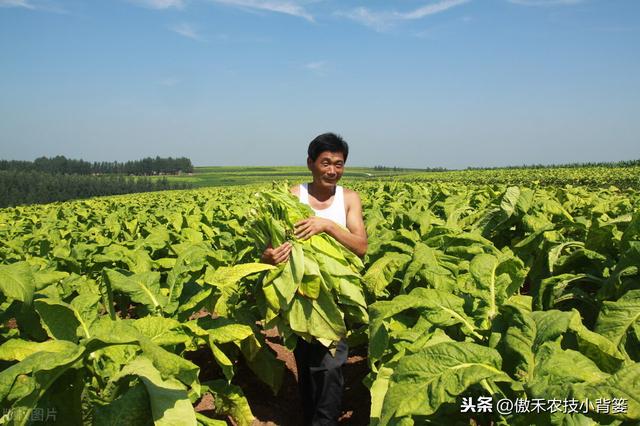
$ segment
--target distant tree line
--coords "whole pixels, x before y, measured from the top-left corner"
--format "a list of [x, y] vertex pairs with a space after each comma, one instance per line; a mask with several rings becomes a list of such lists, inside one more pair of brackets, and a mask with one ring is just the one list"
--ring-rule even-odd
[[89, 176], [77, 174], [54, 174], [35, 171], [18, 171], [12, 170], [6, 171], [0, 170], [0, 208], [26, 204], [43, 203], [101, 196], [165, 190], [172, 189], [186, 189], [190, 187], [187, 183], [171, 183], [165, 178], [152, 179], [147, 177], [130, 177], [119, 175], [97, 176]]
[[39, 157], [32, 162], [28, 161], [0, 160], [0, 171], [38, 172], [56, 174], [94, 175], [113, 174], [120, 174], [141, 176], [162, 175], [170, 175], [184, 173], [192, 173], [194, 168], [190, 159], [184, 157], [176, 158], [162, 158], [158, 156], [154, 158], [149, 157], [141, 160], [122, 162], [90, 162], [82, 160], [69, 159], [64, 156], [56, 156], [51, 158]]
[[621, 167], [631, 167], [640, 166], [640, 159], [632, 160], [612, 162], [593, 162], [556, 164], [546, 165], [540, 164], [511, 166], [489, 167], [467, 167], [466, 170], [485, 170], [508, 169], [533, 169], [556, 168], [571, 168], [594, 167], [604, 167], [608, 168]]

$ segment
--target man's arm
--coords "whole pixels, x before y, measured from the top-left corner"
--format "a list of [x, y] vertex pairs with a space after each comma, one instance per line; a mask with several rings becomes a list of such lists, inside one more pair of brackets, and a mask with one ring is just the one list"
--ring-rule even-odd
[[359, 257], [363, 257], [366, 253], [368, 245], [366, 231], [362, 214], [361, 200], [355, 191], [344, 189], [346, 211], [346, 225], [348, 230], [346, 230], [331, 220], [315, 216], [302, 220], [296, 224], [296, 238], [306, 239], [322, 232], [326, 232]]

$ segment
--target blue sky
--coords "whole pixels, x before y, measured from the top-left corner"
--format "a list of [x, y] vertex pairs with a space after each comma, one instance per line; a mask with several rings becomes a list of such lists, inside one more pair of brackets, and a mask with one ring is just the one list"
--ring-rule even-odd
[[640, 159], [640, 1], [636, 0], [163, 0], [0, 0], [0, 158], [28, 160], [57, 154], [94, 161], [122, 161], [151, 156], [188, 156], [197, 165], [304, 165], [307, 143], [317, 134], [330, 130], [341, 134], [351, 145], [349, 164], [362, 166], [453, 167]]

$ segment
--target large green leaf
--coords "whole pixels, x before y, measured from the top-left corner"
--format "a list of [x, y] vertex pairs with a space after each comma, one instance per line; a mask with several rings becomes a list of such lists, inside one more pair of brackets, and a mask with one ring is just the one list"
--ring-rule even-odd
[[118, 291], [129, 295], [134, 302], [140, 303], [147, 307], [151, 312], [160, 312], [167, 301], [167, 296], [163, 295], [160, 290], [160, 272], [147, 272], [132, 274], [126, 271], [119, 271], [107, 268], [104, 272], [106, 278], [114, 291]]
[[383, 366], [377, 373], [375, 379], [370, 387], [371, 401], [370, 416], [373, 424], [377, 424], [380, 418], [386, 394], [388, 390], [393, 370]]
[[87, 292], [88, 293], [81, 293], [71, 301], [69, 305], [73, 311], [76, 318], [80, 324], [77, 334], [83, 337], [90, 337], [90, 328], [99, 319], [100, 305], [101, 298], [99, 295]]
[[92, 352], [112, 345], [137, 344], [144, 353], [145, 357], [153, 361], [155, 367], [162, 373], [163, 377], [174, 377], [191, 388], [194, 392], [199, 393], [199, 383], [198, 379], [199, 367], [180, 356], [167, 351], [152, 341], [157, 324], [141, 322], [137, 324], [146, 333], [152, 335], [152, 338], [147, 337], [134, 326], [139, 320], [128, 320], [112, 321], [106, 317], [95, 323], [91, 330], [92, 337], [84, 342], [88, 351]]
[[533, 318], [530, 311], [514, 304], [504, 304], [500, 309], [500, 315], [493, 324], [493, 332], [499, 336], [499, 341], [495, 347], [500, 353], [502, 357], [504, 370], [514, 377], [522, 381], [531, 379], [535, 363], [532, 348], [536, 336], [537, 328], [536, 323]]
[[58, 271], [51, 269], [42, 269], [44, 270], [39, 270], [34, 273], [36, 284], [36, 289], [40, 290], [50, 285], [60, 281], [69, 276], [69, 272]]
[[144, 384], [140, 383], [126, 390], [108, 405], [99, 405], [95, 408], [94, 425], [99, 426], [132, 425], [149, 426], [153, 424], [153, 416], [150, 404], [150, 397]]
[[178, 256], [173, 267], [167, 276], [168, 294], [163, 309], [166, 313], [172, 314], [178, 309], [180, 297], [182, 293], [184, 285], [190, 278], [191, 273], [199, 273], [207, 265], [209, 256], [215, 256], [216, 252], [212, 251], [207, 244], [200, 242], [186, 242], [179, 244], [173, 245], [172, 250], [176, 252]]
[[91, 337], [83, 343], [89, 351], [98, 350], [110, 345], [117, 345], [134, 343], [138, 342], [142, 335], [132, 324], [132, 320], [112, 320], [108, 317], [103, 316], [94, 322], [90, 330]]
[[133, 250], [123, 245], [117, 244], [112, 244], [104, 248], [103, 253], [93, 256], [93, 261], [101, 263], [125, 263], [130, 271], [136, 273], [142, 273], [151, 271], [153, 264], [153, 262], [147, 252], [141, 249], [137, 249]]
[[597, 321], [595, 331], [610, 339], [621, 351], [629, 356], [633, 356], [635, 361], [640, 362], [640, 351], [636, 348], [626, 346], [630, 333], [636, 333], [635, 339], [640, 338], [640, 335], [637, 334], [640, 329], [640, 290], [631, 290], [614, 302], [605, 301], [602, 305], [602, 309]]
[[299, 286], [295, 282], [293, 278], [293, 274], [290, 262], [287, 262], [277, 270], [270, 271], [266, 276], [263, 282], [263, 291], [265, 291], [265, 297], [273, 296], [277, 299], [271, 302], [271, 306], [277, 307], [281, 307], [286, 310], [296, 293]]
[[356, 277], [360, 277], [360, 274], [356, 271], [354, 266], [349, 265], [346, 260], [338, 260], [330, 256], [326, 256], [318, 255], [316, 259], [320, 268], [321, 273], [325, 273], [335, 277], [345, 276]]
[[344, 254], [340, 249], [334, 242], [332, 245], [332, 240], [325, 238], [321, 235], [313, 235], [309, 240], [311, 246], [314, 250], [322, 253], [333, 259], [338, 260], [344, 261]]
[[339, 302], [344, 305], [351, 305], [361, 307], [366, 309], [367, 305], [360, 285], [360, 280], [354, 279], [349, 279], [345, 277], [338, 277], [336, 281], [339, 293], [338, 298]]
[[381, 301], [369, 306], [370, 321], [369, 332], [369, 355], [372, 361], [380, 359], [388, 345], [389, 338], [385, 320], [409, 309], [421, 309], [421, 313], [432, 323], [442, 327], [460, 324], [463, 331], [479, 339], [483, 337], [477, 333], [472, 320], [464, 311], [464, 300], [458, 296], [442, 291], [431, 289], [417, 288], [407, 295], [400, 295], [389, 301]]
[[[559, 400], [570, 399], [593, 402], [608, 401], [607, 405], [614, 400], [624, 401], [628, 408], [623, 412], [615, 413], [611, 411], [605, 416], [598, 416], [605, 419], [613, 417], [629, 420], [640, 420], [640, 401], [638, 397], [640, 388], [640, 363], [635, 363], [621, 369], [612, 376], [602, 371], [589, 359], [579, 352], [562, 349], [558, 341], [543, 343], [536, 355], [536, 365], [533, 380], [525, 386], [531, 397], [536, 398], [548, 398], [548, 394]], [[563, 422], [570, 420], [560, 413], [554, 417]], [[590, 417], [599, 414], [591, 412]]]
[[539, 347], [546, 342], [555, 341], [558, 337], [563, 336], [563, 341], [565, 345], [579, 351], [598, 365], [600, 369], [609, 372], [614, 372], [623, 365], [624, 355], [617, 349], [615, 344], [605, 336], [588, 330], [582, 323], [579, 313], [575, 310], [568, 312], [552, 310], [548, 311], [535, 311], [531, 313], [536, 325], [536, 335], [531, 349], [536, 353]]
[[180, 382], [173, 378], [162, 375], [151, 360], [144, 356], [140, 356], [124, 368], [118, 376], [113, 379], [113, 383], [128, 375], [134, 375], [140, 378], [146, 389], [149, 399], [154, 424], [159, 426], [188, 425], [197, 425], [195, 413], [186, 389]]
[[151, 316], [147, 316], [136, 320], [131, 323], [140, 333], [157, 345], [162, 346], [166, 346], [182, 344], [187, 344], [191, 339], [183, 329], [181, 323], [174, 319]]
[[488, 328], [491, 322], [498, 312], [499, 307], [510, 297], [517, 292], [524, 281], [526, 274], [523, 263], [516, 258], [509, 257], [501, 259], [493, 255], [487, 254], [479, 254], [472, 259], [469, 268], [477, 289], [473, 294], [479, 299], [480, 303], [476, 311], [481, 319], [480, 325], [484, 328]]
[[384, 296], [386, 288], [392, 281], [396, 273], [401, 269], [411, 260], [411, 256], [401, 253], [392, 252], [379, 259], [370, 266], [369, 267], [363, 278], [367, 289], [371, 294], [377, 297]]
[[580, 289], [598, 288], [603, 282], [601, 278], [586, 274], [560, 274], [542, 280], [536, 295], [535, 304], [538, 309], [550, 309], [557, 308], [559, 303], [575, 300], [577, 305], [592, 310], [597, 310], [597, 304], [592, 296], [580, 296], [586, 293], [580, 291], [576, 292], [575, 289], [582, 290]]
[[424, 268], [432, 268], [438, 265], [438, 261], [436, 255], [436, 250], [420, 242], [418, 242], [413, 248], [412, 259], [405, 271], [403, 282], [403, 288], [407, 288], [416, 275]]
[[269, 350], [266, 344], [263, 344], [258, 347], [259, 342], [254, 339], [246, 339], [241, 342], [241, 349], [245, 357], [246, 362], [252, 371], [265, 383], [270, 387], [274, 395], [278, 392], [281, 386], [284, 374], [285, 366], [284, 362], [276, 358], [273, 352]]
[[198, 366], [182, 357], [166, 350], [142, 335], [139, 340], [140, 346], [144, 353], [145, 357], [151, 360], [156, 368], [161, 372], [163, 377], [174, 377], [193, 390], [196, 394], [200, 394], [200, 388], [198, 376], [200, 370]]
[[26, 425], [29, 420], [32, 411], [38, 402], [59, 377], [72, 368], [85, 352], [84, 348], [73, 343], [60, 341], [58, 345], [46, 347], [48, 351], [41, 351], [30, 354], [20, 362], [9, 367], [0, 373], [0, 401], [3, 401], [3, 405], [10, 406], [17, 416], [22, 415], [22, 418], [15, 419], [14, 424], [19, 425]]
[[36, 342], [24, 340], [17, 338], [13, 338], [0, 345], [0, 360], [7, 361], [21, 361], [33, 354], [39, 352], [63, 352], [69, 348], [68, 341], [50, 340], [43, 342]]
[[330, 295], [325, 291], [321, 291], [317, 299], [313, 300], [300, 296], [295, 297], [290, 310], [286, 313], [292, 330], [303, 335], [310, 335], [317, 338], [326, 339], [335, 342], [346, 336], [346, 329], [342, 315], [338, 307]]
[[230, 311], [232, 311], [231, 300], [234, 294], [238, 293], [240, 280], [248, 276], [261, 272], [276, 269], [274, 266], [260, 263], [250, 263], [246, 264], [241, 264], [230, 266], [225, 266], [215, 269], [208, 267], [205, 273], [204, 282], [218, 288], [220, 293], [215, 300], [212, 312], [218, 315], [226, 317], [230, 315]]
[[288, 262], [291, 267], [293, 283], [298, 286], [302, 283], [303, 278], [305, 274], [305, 256], [302, 243], [293, 242]]
[[588, 400], [592, 401], [617, 399], [626, 401], [627, 409], [623, 412], [615, 413], [611, 410], [611, 416], [616, 418], [635, 421], [636, 422], [640, 421], [640, 363], [636, 362], [626, 367], [621, 369], [615, 374], [598, 381], [593, 381], [577, 384], [572, 387], [574, 398], [581, 400]]
[[562, 349], [559, 341], [545, 342], [535, 353], [535, 366], [532, 380], [525, 385], [534, 397], [542, 398], [552, 394], [556, 398], [561, 399], [569, 397], [571, 391], [570, 384], [575, 383], [594, 382], [605, 379], [609, 375], [599, 369], [595, 363], [578, 351]]
[[157, 226], [152, 228], [150, 232], [147, 236], [144, 241], [145, 245], [155, 250], [159, 250], [165, 247], [169, 244], [171, 240], [170, 235], [165, 226]]
[[476, 344], [465, 342], [443, 342], [425, 348], [414, 354], [403, 357], [394, 369], [384, 401], [379, 424], [384, 425], [389, 423], [393, 417], [401, 417], [413, 415], [431, 415], [444, 403], [453, 402], [471, 386], [485, 380], [510, 382], [512, 380], [501, 370], [501, 358], [497, 351]]
[[230, 416], [238, 426], [249, 426], [253, 423], [254, 417], [247, 401], [240, 387], [229, 384], [222, 380], [203, 382], [203, 391], [208, 391], [214, 396], [214, 409], [217, 415], [222, 416]]
[[604, 286], [600, 289], [599, 294], [600, 298], [604, 300], [614, 300], [619, 298], [627, 292], [631, 290], [636, 290], [640, 289], [640, 241], [630, 241], [626, 250], [621, 253], [619, 260], [611, 272], [610, 276], [606, 281]]
[[483, 236], [488, 237], [499, 230], [514, 214], [518, 206], [525, 211], [529, 209], [527, 203], [530, 203], [530, 196], [525, 195], [521, 201], [521, 189], [518, 187], [509, 187], [498, 201], [501, 202], [497, 206], [487, 209], [485, 214], [478, 222], [475, 227], [480, 230]]
[[[249, 326], [237, 323], [233, 323], [226, 321], [219, 321], [222, 319], [212, 319], [211, 324], [207, 327], [207, 331], [215, 343], [220, 343], [239, 342], [253, 335], [253, 330]], [[205, 327], [202, 323], [201, 326]]]
[[50, 337], [62, 340], [66, 340], [77, 343], [78, 339], [76, 331], [80, 323], [74, 314], [73, 309], [66, 303], [48, 299], [38, 299], [34, 301], [34, 306], [41, 318], [42, 325], [47, 331]]
[[83, 395], [86, 390], [85, 381], [87, 378], [87, 371], [81, 368], [70, 368], [58, 377], [39, 400], [36, 407], [32, 413], [31, 424], [33, 424], [38, 415], [43, 412], [45, 420], [48, 414], [55, 414], [55, 419], [64, 419], [65, 422], [71, 424], [82, 424], [87, 415], [83, 411]]
[[234, 286], [238, 284], [241, 279], [247, 276], [264, 271], [276, 269], [276, 267], [267, 264], [259, 263], [250, 263], [246, 264], [241, 264], [230, 266], [221, 267], [214, 270], [207, 269], [204, 279], [205, 283], [218, 287]]
[[18, 262], [7, 265], [0, 265], [0, 289], [8, 299], [14, 299], [25, 303], [30, 304], [36, 289], [36, 280], [31, 267], [27, 262]]

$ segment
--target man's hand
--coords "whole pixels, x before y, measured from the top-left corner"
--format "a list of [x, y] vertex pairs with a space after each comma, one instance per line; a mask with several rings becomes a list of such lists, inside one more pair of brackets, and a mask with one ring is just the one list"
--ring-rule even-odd
[[292, 247], [291, 243], [286, 242], [274, 249], [271, 245], [268, 245], [264, 252], [262, 253], [261, 260], [262, 262], [267, 264], [276, 265], [280, 263], [285, 262], [289, 259]]
[[313, 216], [306, 219], [302, 220], [298, 222], [294, 225], [296, 238], [300, 239], [305, 240], [309, 238], [314, 235], [324, 232], [328, 232], [330, 228], [334, 226], [334, 222], [328, 219], [322, 218], [317, 216]]

